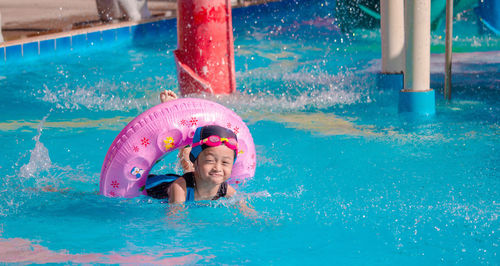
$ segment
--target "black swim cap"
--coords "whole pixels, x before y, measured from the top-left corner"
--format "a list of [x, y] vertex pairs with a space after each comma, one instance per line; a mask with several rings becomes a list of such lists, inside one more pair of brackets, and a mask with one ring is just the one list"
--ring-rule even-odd
[[[213, 135], [219, 136], [221, 138], [233, 138], [237, 140], [237, 137], [235, 133], [229, 129], [220, 126], [214, 125], [206, 125], [208, 126], [199, 127], [197, 128], [193, 137], [193, 143], [197, 143], [204, 139], [209, 137]], [[192, 148], [189, 157], [190, 157], [190, 161], [194, 163], [197, 158], [202, 151], [211, 146], [205, 145], [207, 144], [203, 144]], [[234, 160], [236, 160], [237, 154], [237, 150], [234, 150]]]

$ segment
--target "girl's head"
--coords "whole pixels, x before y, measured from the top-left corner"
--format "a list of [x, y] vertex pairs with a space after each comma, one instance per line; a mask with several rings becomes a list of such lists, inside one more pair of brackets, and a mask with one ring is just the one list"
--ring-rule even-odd
[[228, 129], [218, 126], [212, 125], [198, 128], [194, 135], [192, 148], [190, 154], [190, 159], [194, 165], [195, 175], [202, 180], [216, 184], [219, 184], [229, 179], [231, 174], [233, 165], [236, 159], [237, 153], [237, 142], [236, 135]]
[[238, 152], [237, 145], [237, 137], [234, 132], [226, 128], [220, 126], [214, 125], [210, 125], [197, 128], [193, 137], [193, 143], [191, 151], [189, 156], [192, 163], [194, 163], [199, 156], [204, 150], [212, 147], [223, 146], [228, 149], [232, 150], [234, 155], [233, 162], [236, 161], [237, 153]]

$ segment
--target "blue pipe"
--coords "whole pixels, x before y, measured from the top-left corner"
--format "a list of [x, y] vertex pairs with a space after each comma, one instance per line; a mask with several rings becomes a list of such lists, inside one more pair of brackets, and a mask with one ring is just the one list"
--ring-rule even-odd
[[407, 113], [405, 112], [412, 113], [422, 115], [435, 115], [435, 91], [431, 89], [427, 91], [409, 91], [401, 90], [399, 94], [399, 112], [402, 113]]

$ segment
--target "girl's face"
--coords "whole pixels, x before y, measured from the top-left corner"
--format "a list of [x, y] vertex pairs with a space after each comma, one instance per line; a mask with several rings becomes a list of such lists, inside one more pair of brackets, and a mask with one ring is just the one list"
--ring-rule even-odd
[[234, 161], [234, 151], [230, 149], [224, 145], [218, 145], [220, 146], [205, 148], [200, 154], [195, 162], [195, 171], [200, 179], [205, 182], [208, 182], [214, 184], [220, 184], [229, 179], [232, 169]]

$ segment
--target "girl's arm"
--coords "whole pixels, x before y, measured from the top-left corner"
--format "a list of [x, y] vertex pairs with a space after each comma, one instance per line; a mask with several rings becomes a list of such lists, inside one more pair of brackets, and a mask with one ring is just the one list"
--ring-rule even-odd
[[226, 196], [224, 197], [229, 198], [235, 195], [236, 194], [236, 190], [230, 185], [228, 183], [227, 187]]
[[[249, 217], [253, 217], [257, 215], [257, 212], [247, 203], [245, 199], [240, 199], [237, 204], [238, 208], [244, 215]], [[226, 195], [225, 197], [227, 198], [231, 198], [232, 197], [236, 194], [236, 190], [230, 185], [228, 185]]]
[[169, 203], [183, 203], [185, 202], [187, 193], [186, 182], [184, 178], [179, 178], [173, 182], [168, 189], [168, 193]]

